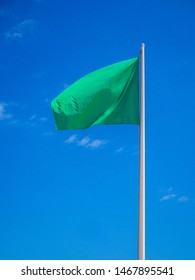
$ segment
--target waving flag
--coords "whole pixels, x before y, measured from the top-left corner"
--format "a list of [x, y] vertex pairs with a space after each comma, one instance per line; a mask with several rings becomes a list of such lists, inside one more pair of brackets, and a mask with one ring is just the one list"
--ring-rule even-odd
[[139, 61], [138, 57], [136, 58], [124, 61], [111, 65], [96, 71], [89, 74], [77, 81], [65, 90], [52, 101], [52, 107], [56, 124], [56, 128], [60, 130], [75, 129], [84, 129], [97, 124], [139, 124], [139, 83], [138, 78], [139, 74], [138, 67]]

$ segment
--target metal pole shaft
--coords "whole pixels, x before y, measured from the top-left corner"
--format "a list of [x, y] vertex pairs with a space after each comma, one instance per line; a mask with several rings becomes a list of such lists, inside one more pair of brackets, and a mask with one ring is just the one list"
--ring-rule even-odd
[[140, 177], [139, 196], [139, 249], [138, 256], [139, 260], [144, 260], [145, 258], [145, 56], [144, 49], [145, 45], [143, 44], [142, 43], [141, 50], [141, 60], [140, 87], [140, 102], [141, 100], [140, 109], [140, 161]]

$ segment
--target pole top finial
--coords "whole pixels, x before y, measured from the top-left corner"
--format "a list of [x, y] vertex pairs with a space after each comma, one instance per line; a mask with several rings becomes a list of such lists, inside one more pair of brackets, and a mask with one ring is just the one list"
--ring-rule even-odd
[[143, 42], [141, 45], [140, 53], [141, 55], [143, 51], [144, 53], [145, 45]]

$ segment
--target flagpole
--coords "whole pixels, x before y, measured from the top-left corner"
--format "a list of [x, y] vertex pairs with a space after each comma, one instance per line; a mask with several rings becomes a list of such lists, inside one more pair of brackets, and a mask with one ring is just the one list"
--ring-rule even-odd
[[140, 260], [144, 260], [145, 258], [145, 45], [142, 43], [140, 54], [141, 61], [140, 64], [140, 117], [140, 177], [139, 196], [139, 238], [138, 259]]

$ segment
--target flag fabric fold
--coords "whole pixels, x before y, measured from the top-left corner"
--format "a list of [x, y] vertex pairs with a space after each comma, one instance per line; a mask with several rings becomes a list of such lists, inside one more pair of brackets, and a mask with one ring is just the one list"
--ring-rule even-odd
[[55, 120], [56, 128], [60, 130], [73, 129], [84, 129], [97, 124], [139, 124], [139, 57], [116, 63], [98, 70], [87, 75], [77, 81], [65, 90], [53, 100], [51, 104]]

